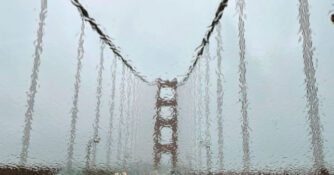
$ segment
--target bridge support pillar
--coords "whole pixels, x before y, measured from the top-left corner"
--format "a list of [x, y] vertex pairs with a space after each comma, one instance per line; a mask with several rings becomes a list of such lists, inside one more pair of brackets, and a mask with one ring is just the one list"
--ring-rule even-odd
[[[177, 97], [176, 99], [177, 80], [175, 79], [171, 81], [163, 81], [159, 79], [158, 82], [158, 91], [156, 97], [156, 111], [155, 120], [156, 118], [154, 129], [154, 139], [153, 137], [154, 145], [153, 149], [154, 153], [154, 163], [155, 169], [158, 169], [160, 164], [162, 155], [164, 154], [171, 157], [172, 169], [175, 169], [177, 161], [177, 120]], [[163, 130], [170, 130], [170, 134], [166, 134]]]

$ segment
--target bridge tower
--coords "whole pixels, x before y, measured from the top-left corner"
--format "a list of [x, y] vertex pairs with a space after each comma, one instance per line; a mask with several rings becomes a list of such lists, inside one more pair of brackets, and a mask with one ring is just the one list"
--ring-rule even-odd
[[[175, 169], [177, 161], [177, 139], [178, 141], [177, 132], [177, 122], [178, 124], [177, 115], [177, 92], [176, 94], [177, 86], [177, 82], [176, 78], [171, 81], [164, 81], [158, 78], [158, 91], [156, 97], [156, 111], [155, 120], [156, 118], [154, 129], [154, 138], [153, 136], [154, 146], [153, 150], [154, 152], [154, 165], [157, 170], [158, 168], [163, 154], [170, 156], [173, 170]], [[171, 134], [167, 134], [162, 130], [171, 130]], [[162, 141], [167, 140], [169, 141]]]

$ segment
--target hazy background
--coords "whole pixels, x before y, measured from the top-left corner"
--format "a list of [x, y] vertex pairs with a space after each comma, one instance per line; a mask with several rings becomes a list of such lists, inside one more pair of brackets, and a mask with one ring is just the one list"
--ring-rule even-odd
[[[249, 101], [251, 163], [253, 169], [288, 167], [312, 167], [312, 155], [307, 117], [303, 68], [302, 47], [299, 41], [298, 0], [255, 0], [246, 2], [246, 47], [247, 77]], [[83, 4], [104, 30], [121, 49], [124, 56], [131, 61], [138, 71], [152, 81], [159, 77], [170, 79], [185, 74], [193, 58], [194, 50], [199, 44], [213, 17], [219, 0], [101, 0], [96, 1], [82, 0]], [[28, 162], [47, 165], [64, 164], [70, 127], [70, 113], [76, 64], [76, 55], [81, 22], [78, 11], [69, 0], [49, 0], [41, 60], [38, 92], [36, 97], [35, 110], [32, 128]], [[1, 23], [0, 36], [0, 164], [17, 163], [21, 147], [27, 96], [33, 62], [34, 42], [38, 25], [38, 17], [40, 10], [40, 0], [11, 0], [2, 2], [0, 8]], [[334, 1], [326, 0], [321, 1], [310, 0], [311, 25], [313, 42], [315, 49], [316, 76], [319, 90], [321, 121], [323, 129], [325, 160], [329, 166], [334, 167], [334, 73], [333, 69], [334, 27], [330, 20], [329, 11], [334, 9]], [[224, 105], [223, 110], [224, 126], [224, 150], [226, 169], [242, 169], [241, 124], [238, 79], [239, 49], [238, 45], [237, 18], [234, 0], [230, 0], [222, 18], [223, 56], [222, 66], [224, 77]], [[100, 47], [98, 36], [87, 26], [85, 41], [85, 53], [83, 61], [82, 82], [80, 97], [77, 140], [75, 152], [78, 162], [83, 160], [85, 145], [92, 132], [91, 124], [94, 119], [96, 80], [98, 70]], [[104, 73], [101, 127], [102, 138], [107, 127], [109, 98], [111, 81], [110, 74], [110, 66], [113, 56], [111, 52], [106, 50], [106, 60]], [[141, 97], [147, 103], [142, 112], [143, 122], [152, 123], [155, 88], [143, 85], [142, 91], [149, 95]], [[192, 130], [181, 117], [180, 132], [184, 131], [184, 139]], [[98, 154], [98, 161], [103, 162], [106, 155], [101, 150]], [[142, 159], [149, 162], [151, 157], [143, 150]], [[153, 128], [142, 126], [149, 132]], [[152, 147], [142, 146], [149, 151]], [[216, 50], [211, 49], [214, 56]], [[217, 63], [212, 61], [212, 67]], [[216, 73], [213, 68], [210, 73]], [[215, 96], [215, 90], [210, 95]], [[212, 137], [214, 145], [216, 138]], [[151, 137], [148, 132], [147, 140]], [[101, 142], [101, 149], [105, 147]]]

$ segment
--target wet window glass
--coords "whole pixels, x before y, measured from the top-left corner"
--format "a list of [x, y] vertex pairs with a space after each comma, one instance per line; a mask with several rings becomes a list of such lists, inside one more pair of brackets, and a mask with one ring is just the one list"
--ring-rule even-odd
[[101, 0], [97, 1], [83, 0], [59, 1], [43, 0], [29, 1], [11, 0], [2, 2], [0, 9], [1, 19], [0, 37], [0, 174], [46, 174], [59, 175], [82, 174], [276, 174], [334, 174], [334, 73], [333, 69], [334, 27], [334, 2], [310, 0], [251, 1], [239, 0], [170, 0], [166, 1], [146, 0]]

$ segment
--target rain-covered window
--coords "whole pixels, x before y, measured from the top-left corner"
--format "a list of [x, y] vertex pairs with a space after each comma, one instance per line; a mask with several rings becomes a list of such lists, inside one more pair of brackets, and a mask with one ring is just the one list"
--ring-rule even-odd
[[304, 0], [281, 0], [277, 1], [259, 0], [250, 1], [240, 0], [93, 0], [40, 0], [30, 1], [9, 0], [1, 2], [0, 54], [0, 174], [70, 175], [75, 174], [224, 174], [334, 174], [334, 29], [334, 1]]

